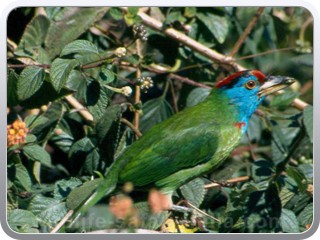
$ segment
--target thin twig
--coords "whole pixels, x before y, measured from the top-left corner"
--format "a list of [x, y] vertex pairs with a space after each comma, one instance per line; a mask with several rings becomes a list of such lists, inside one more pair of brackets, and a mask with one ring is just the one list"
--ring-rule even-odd
[[121, 122], [125, 124], [126, 125], [131, 128], [138, 138], [142, 136], [142, 134], [139, 130], [139, 129], [136, 128], [131, 122], [124, 118], [121, 118]]
[[8, 64], [7, 67], [10, 68], [14, 69], [15, 68], [25, 68], [31, 66], [41, 67], [42, 68], [48, 69], [52, 66], [49, 64]]
[[67, 95], [69, 96], [65, 96], [65, 98], [72, 107], [79, 111], [79, 114], [88, 122], [93, 122], [93, 120], [94, 120], [92, 115], [83, 105], [78, 102], [76, 98], [75, 98], [71, 95]]
[[67, 213], [56, 226], [52, 229], [50, 233], [56, 233], [64, 224], [72, 215], [74, 211], [75, 210], [69, 210]]
[[214, 217], [203, 211], [189, 202], [190, 201], [185, 200], [181, 201], [181, 202], [185, 203], [188, 207], [190, 207], [194, 209], [198, 212], [205, 216], [206, 216], [218, 222], [220, 222], [220, 220]]
[[286, 48], [274, 49], [268, 50], [264, 52], [259, 53], [245, 56], [241, 57], [235, 59], [235, 61], [243, 60], [256, 57], [259, 56], [265, 55], [275, 52], [287, 51], [295, 49], [295, 47], [288, 47]]
[[[241, 176], [243, 177], [239, 177], [227, 180], [226, 183], [233, 184], [231, 183], [236, 183], [245, 182], [249, 180], [251, 178], [248, 176]], [[218, 187], [222, 186], [220, 184], [215, 182], [215, 183], [206, 184], [205, 187], [205, 189], [214, 188], [214, 187]]]
[[242, 34], [235, 44], [230, 54], [229, 55], [230, 57], [234, 57], [234, 56], [239, 50], [242, 45], [245, 41], [247, 37], [250, 33], [257, 22], [260, 16], [264, 10], [265, 7], [259, 7], [255, 15], [250, 22], [246, 28], [243, 32]]
[[174, 87], [172, 81], [169, 79], [171, 93], [173, 102], [173, 105], [175, 113], [179, 112], [178, 106], [177, 103], [177, 98], [176, 96]]
[[[140, 85], [137, 84], [135, 87], [135, 91], [134, 102], [135, 104], [139, 104], [141, 100], [140, 101], [141, 96], [141, 92]], [[140, 113], [137, 111], [135, 111], [134, 116], [134, 127], [137, 129], [139, 129], [139, 121]], [[136, 42], [136, 47], [137, 53], [140, 59], [141, 59], [142, 55], [141, 54], [141, 43], [140, 39], [137, 39]], [[142, 78], [141, 77], [141, 70], [140, 61], [138, 67], [137, 65], [136, 74], [136, 79]]]

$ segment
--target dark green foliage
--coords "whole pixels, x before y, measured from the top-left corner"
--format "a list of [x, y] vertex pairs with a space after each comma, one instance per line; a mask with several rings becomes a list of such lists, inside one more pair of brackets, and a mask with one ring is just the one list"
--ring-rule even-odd
[[[170, 38], [163, 32], [144, 26], [148, 36], [140, 40], [140, 50], [136, 48], [138, 35], [135, 31], [144, 21], [139, 15], [140, 7], [119, 8], [115, 7], [46, 7], [37, 12], [32, 8], [19, 8], [10, 14], [19, 13], [20, 21], [15, 22], [8, 17], [11, 26], [24, 22], [24, 31], [17, 29], [14, 36], [7, 39], [21, 38], [12, 46], [8, 42], [7, 105], [10, 111], [8, 115], [8, 125], [19, 119], [25, 122], [28, 132], [24, 144], [9, 146], [7, 154], [7, 218], [10, 228], [20, 233], [50, 232], [70, 210], [76, 211], [86, 205], [86, 201], [99, 186], [110, 186], [106, 191], [125, 194], [133, 200], [132, 210], [127, 219], [117, 220], [107, 206], [111, 196], [102, 199], [70, 227], [69, 221], [58, 231], [63, 232], [85, 232], [110, 228], [133, 230], [138, 227], [160, 231], [167, 219], [176, 221], [175, 231], [179, 230], [179, 224], [193, 225], [195, 216], [172, 212], [152, 213], [148, 203], [148, 192], [126, 190], [126, 179], [136, 179], [136, 185], [144, 185], [144, 181], [150, 183], [162, 174], [162, 168], [174, 172], [181, 167], [185, 168], [196, 161], [203, 152], [193, 152], [194, 144], [203, 145], [204, 151], [214, 151], [213, 146], [204, 144], [209, 140], [217, 138], [217, 134], [207, 133], [212, 123], [199, 121], [199, 131], [187, 129], [185, 136], [167, 137], [189, 119], [182, 119], [171, 129], [167, 126], [159, 133], [151, 135], [147, 132], [154, 126], [173, 116], [178, 112], [200, 103], [208, 96], [210, 89], [199, 87], [199, 83], [211, 87], [223, 77], [232, 73], [231, 65], [212, 61], [175, 39]], [[216, 170], [182, 185], [173, 195], [174, 204], [186, 200], [203, 211], [221, 221], [216, 223], [212, 218], [199, 214], [209, 232], [272, 233], [296, 233], [306, 231], [313, 220], [313, 93], [309, 83], [313, 80], [312, 28], [305, 24], [311, 16], [308, 11], [302, 8], [267, 7], [235, 55], [235, 62], [249, 69], [257, 69], [267, 74], [291, 76], [301, 84], [288, 89], [281, 94], [268, 97], [259, 109], [261, 114], [252, 116], [248, 129], [248, 135], [241, 138], [240, 145], [232, 153], [227, 161]], [[256, 13], [257, 8], [223, 7], [208, 8], [202, 7], [152, 7], [145, 13], [163, 23], [163, 30], [171, 27], [222, 54], [228, 55]], [[149, 165], [151, 159], [145, 157], [140, 165], [128, 164], [125, 172], [119, 177], [108, 169], [135, 140], [139, 134], [129, 123], [134, 123], [136, 113], [140, 114], [138, 127], [142, 134], [149, 136], [142, 149], [136, 149], [130, 158], [142, 153], [156, 152], [155, 157], [178, 156], [180, 163], [172, 162]], [[152, 78], [153, 85], [135, 99], [138, 75]], [[302, 110], [291, 106], [297, 96], [310, 104]], [[223, 181], [244, 176], [248, 177], [245, 181], [232, 184]], [[161, 136], [168, 143], [166, 149], [155, 144]], [[222, 186], [210, 188], [204, 187], [212, 181], [220, 181]], [[131, 217], [137, 217], [141, 222], [136, 225], [131, 223]], [[153, 168], [159, 169], [158, 175], [151, 175]], [[70, 94], [78, 106], [74, 106], [70, 101]], [[292, 50], [280, 51], [275, 50], [288, 47]], [[201, 113], [195, 112], [198, 116], [207, 111], [204, 107]], [[193, 160], [185, 156], [197, 155]], [[35, 13], [45, 11], [46, 15]], [[225, 114], [222, 108], [220, 114]]]

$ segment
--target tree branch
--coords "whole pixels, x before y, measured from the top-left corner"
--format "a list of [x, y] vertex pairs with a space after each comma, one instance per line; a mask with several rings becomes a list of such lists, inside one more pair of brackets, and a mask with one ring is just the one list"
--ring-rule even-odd
[[260, 7], [257, 11], [255, 15], [250, 22], [240, 37], [235, 44], [229, 56], [232, 57], [237, 53], [242, 45], [246, 39], [247, 37], [250, 33], [257, 22], [260, 16], [264, 10], [265, 7]]
[[136, 128], [131, 122], [124, 118], [121, 118], [121, 122], [123, 123], [133, 130], [133, 131], [136, 135], [137, 137], [141, 137], [142, 135], [143, 134], [139, 131], [140, 130]]

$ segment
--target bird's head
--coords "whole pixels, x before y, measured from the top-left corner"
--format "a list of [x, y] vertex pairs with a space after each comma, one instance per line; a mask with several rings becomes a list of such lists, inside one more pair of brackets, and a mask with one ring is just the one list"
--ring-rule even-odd
[[241, 71], [233, 74], [216, 83], [215, 87], [222, 93], [226, 94], [227, 98], [230, 100], [230, 104], [237, 106], [239, 114], [238, 113], [239, 122], [243, 122], [246, 126], [249, 120], [249, 119], [254, 112], [265, 97], [270, 94], [285, 88], [292, 84], [295, 80], [292, 78], [281, 76], [266, 76], [261, 72], [257, 70], [248, 70], [244, 71]]

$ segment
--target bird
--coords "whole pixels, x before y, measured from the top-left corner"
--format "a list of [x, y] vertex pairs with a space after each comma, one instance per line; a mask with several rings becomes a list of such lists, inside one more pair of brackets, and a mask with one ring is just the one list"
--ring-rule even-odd
[[[124, 150], [122, 154], [116, 159], [108, 170], [104, 179], [83, 204], [74, 214], [74, 220], [104, 197], [111, 194], [121, 185], [127, 182], [131, 182], [135, 188], [147, 189], [156, 188], [170, 199], [175, 190], [184, 184], [196, 178], [211, 172], [223, 163], [239, 143], [242, 136], [248, 128], [250, 118], [266, 96], [287, 87], [296, 81], [292, 78], [284, 76], [267, 76], [258, 70], [243, 70], [235, 73], [217, 82], [206, 99], [194, 106], [186, 108], [164, 121], [152, 127], [140, 138]], [[171, 200], [170, 207], [174, 207]]]

